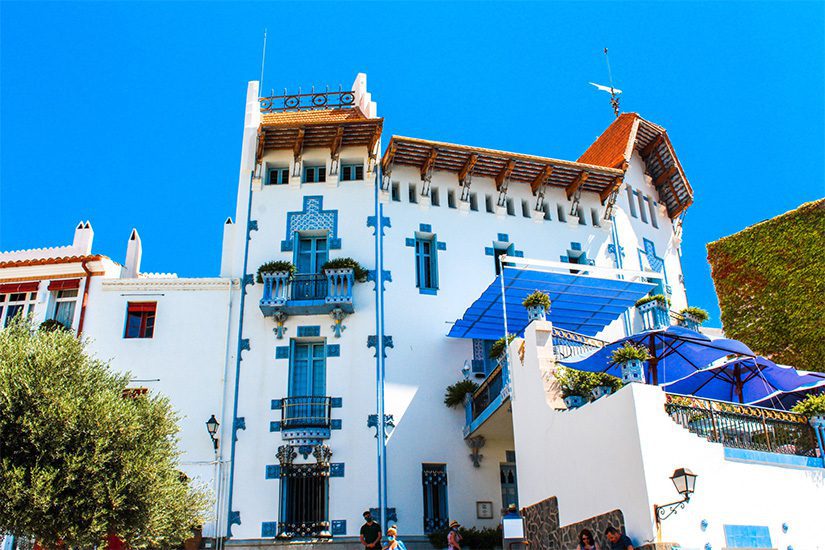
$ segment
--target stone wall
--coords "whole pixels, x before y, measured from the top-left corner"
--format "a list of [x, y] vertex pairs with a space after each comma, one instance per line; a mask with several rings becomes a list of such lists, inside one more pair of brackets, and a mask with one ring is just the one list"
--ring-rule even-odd
[[610, 525], [624, 532], [624, 517], [621, 510], [615, 510], [566, 526], [559, 526], [559, 512], [558, 501], [556, 497], [551, 497], [531, 506], [525, 507], [522, 511], [524, 522], [525, 539], [529, 541], [531, 550], [574, 550], [578, 544], [578, 535], [581, 530], [588, 529], [592, 532], [597, 542], [601, 548], [608, 548], [609, 544], [604, 535], [605, 528]]

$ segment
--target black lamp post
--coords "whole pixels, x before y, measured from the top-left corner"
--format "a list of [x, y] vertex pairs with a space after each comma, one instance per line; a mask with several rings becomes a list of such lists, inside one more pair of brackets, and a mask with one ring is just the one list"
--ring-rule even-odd
[[680, 509], [684, 509], [695, 489], [697, 475], [686, 468], [678, 468], [670, 478], [679, 494], [683, 496], [682, 500], [662, 505], [654, 505], [654, 513], [657, 526], [663, 521], [675, 513]]
[[210, 418], [206, 423], [206, 427], [214, 446], [214, 449], [217, 450], [219, 444], [217, 436], [216, 436], [218, 428], [220, 424], [219, 423], [213, 414]]

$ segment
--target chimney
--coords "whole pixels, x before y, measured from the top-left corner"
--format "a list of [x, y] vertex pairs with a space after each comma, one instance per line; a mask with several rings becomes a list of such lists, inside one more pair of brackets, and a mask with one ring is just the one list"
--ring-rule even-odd
[[127, 278], [136, 278], [139, 274], [142, 255], [142, 247], [140, 238], [136, 229], [134, 227], [131, 232], [127, 247], [125, 265], [125, 271], [124, 276]]
[[231, 217], [228, 217], [224, 224], [222, 251], [220, 277], [231, 277], [233, 270], [234, 253], [235, 225]]
[[77, 255], [87, 255], [91, 254], [94, 232], [88, 219], [86, 222], [81, 221], [76, 228], [72, 245]]

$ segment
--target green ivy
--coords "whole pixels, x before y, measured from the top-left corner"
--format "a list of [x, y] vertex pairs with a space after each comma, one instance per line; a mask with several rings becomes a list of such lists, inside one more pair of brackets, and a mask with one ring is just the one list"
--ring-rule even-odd
[[822, 249], [825, 232], [825, 199], [801, 205], [795, 210], [752, 226], [738, 233], [708, 244], [708, 257], [721, 310], [721, 319], [727, 336], [742, 341], [756, 352], [778, 362], [806, 370], [825, 371], [825, 302], [821, 299], [825, 292], [825, 254]]

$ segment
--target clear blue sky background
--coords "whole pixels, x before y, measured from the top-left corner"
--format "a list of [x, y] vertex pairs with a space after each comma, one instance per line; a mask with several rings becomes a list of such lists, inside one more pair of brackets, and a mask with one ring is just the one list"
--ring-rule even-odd
[[385, 140], [394, 133], [575, 160], [613, 119], [606, 96], [586, 84], [607, 81], [602, 47], [609, 46], [616, 87], [624, 89], [623, 107], [666, 127], [697, 196], [686, 219], [683, 260], [691, 303], [709, 309], [718, 324], [718, 309], [706, 259], [706, 243], [825, 195], [825, 73], [825, 3], [673, 3], [426, 3], [416, 4], [346, 3], [70, 3], [0, 2], [0, 192], [0, 250], [68, 244], [78, 219], [93, 221], [96, 251], [122, 262], [129, 230], [136, 225], [143, 239], [145, 271], [172, 271], [184, 276], [215, 276], [219, 269], [222, 222], [234, 212], [246, 82], [259, 78], [263, 28], [270, 29], [265, 88], [349, 85], [357, 72], [364, 71], [385, 122]]

